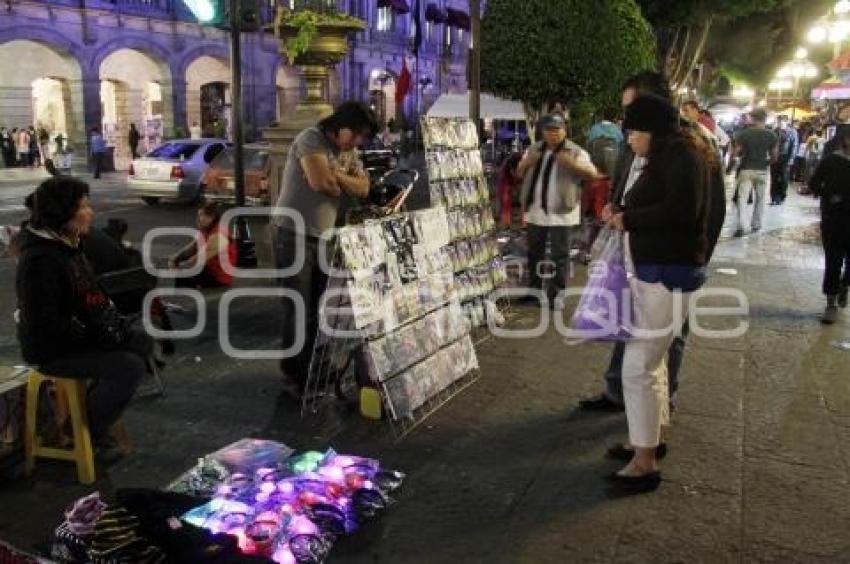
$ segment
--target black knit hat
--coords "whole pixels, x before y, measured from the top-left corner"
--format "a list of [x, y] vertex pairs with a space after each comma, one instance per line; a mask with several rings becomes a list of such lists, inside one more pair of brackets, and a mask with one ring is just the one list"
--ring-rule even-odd
[[656, 95], [646, 94], [635, 99], [626, 109], [623, 128], [627, 130], [647, 132], [655, 134], [673, 131], [678, 128], [680, 119], [678, 110], [666, 100]]

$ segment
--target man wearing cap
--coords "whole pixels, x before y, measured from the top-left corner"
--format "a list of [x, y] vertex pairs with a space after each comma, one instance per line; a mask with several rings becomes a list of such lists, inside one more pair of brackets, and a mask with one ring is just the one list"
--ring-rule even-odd
[[758, 107], [750, 113], [752, 126], [739, 132], [734, 138], [734, 154], [741, 159], [736, 188], [737, 195], [738, 227], [733, 236], [740, 237], [744, 235], [744, 210], [750, 191], [754, 192], [754, 207], [751, 224], [752, 231], [756, 232], [761, 229], [766, 200], [766, 191], [770, 183], [770, 164], [777, 160], [778, 144], [778, 136], [766, 127], [766, 111]]
[[565, 118], [559, 114], [553, 114], [543, 118], [540, 123], [543, 140], [530, 148], [517, 168], [517, 176], [523, 179], [521, 195], [528, 223], [528, 265], [530, 276], [530, 287], [534, 290], [544, 290], [544, 282], [540, 272], [545, 258], [547, 239], [552, 243], [550, 260], [554, 265], [555, 271], [547, 292], [550, 304], [554, 305], [554, 297], [566, 287], [570, 246], [569, 229], [580, 224], [580, 205], [581, 197], [579, 184], [582, 180], [595, 178], [598, 174], [587, 152], [567, 138]]

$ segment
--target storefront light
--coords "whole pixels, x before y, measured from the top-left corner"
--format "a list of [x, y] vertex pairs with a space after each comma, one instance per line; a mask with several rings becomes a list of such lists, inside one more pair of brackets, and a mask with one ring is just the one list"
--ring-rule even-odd
[[806, 48], [802, 47], [798, 47], [796, 51], [795, 52], [794, 58], [798, 60], [802, 60], [807, 58], [808, 56], [808, 51]]
[[808, 42], [815, 44], [819, 44], [825, 42], [829, 34], [827, 28], [821, 25], [816, 25], [808, 32], [807, 37]]

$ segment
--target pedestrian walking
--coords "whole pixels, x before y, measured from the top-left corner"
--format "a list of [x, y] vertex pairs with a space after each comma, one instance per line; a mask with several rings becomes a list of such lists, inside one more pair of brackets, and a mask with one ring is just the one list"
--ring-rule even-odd
[[92, 128], [90, 137], [91, 157], [94, 171], [93, 175], [95, 179], [99, 179], [103, 170], [106, 153], [106, 142], [99, 129], [97, 127]]
[[791, 179], [791, 168], [795, 159], [799, 142], [798, 132], [789, 123], [786, 117], [780, 116], [777, 125], [778, 146], [777, 155], [771, 166], [771, 205], [782, 205], [786, 198]]
[[657, 489], [661, 478], [657, 457], [661, 443], [661, 426], [669, 423], [669, 395], [667, 385], [666, 352], [687, 317], [689, 296], [704, 284], [709, 253], [712, 188], [712, 167], [719, 169], [719, 159], [716, 151], [691, 132], [681, 127], [678, 110], [664, 98], [645, 94], [627, 106], [624, 126], [629, 132], [629, 144], [636, 156], [644, 158], [644, 164], [626, 185], [623, 211], [612, 216], [609, 227], [625, 232], [626, 259], [633, 302], [635, 336], [626, 344], [622, 372], [624, 396], [631, 448], [621, 445], [615, 446], [609, 454], [615, 458], [632, 455], [626, 466], [610, 476], [611, 482], [625, 493], [640, 493]]
[[[528, 247], [528, 266], [531, 291], [546, 292], [549, 306], [554, 306], [556, 297], [566, 286], [569, 275], [570, 229], [581, 224], [581, 181], [595, 178], [598, 174], [587, 152], [575, 143], [567, 139], [567, 124], [562, 114], [552, 114], [539, 121], [543, 140], [530, 147], [517, 168], [517, 176], [522, 178], [521, 201], [526, 215]], [[546, 257], [547, 241], [551, 244], [549, 261], [555, 270], [549, 276], [549, 283], [545, 284], [542, 270]]]
[[17, 131], [16, 142], [17, 162], [18, 166], [27, 166], [29, 163], [29, 135], [25, 127]]
[[846, 308], [848, 303], [848, 287], [850, 287], [850, 125], [843, 124], [838, 126], [835, 136], [837, 140], [837, 150], [824, 157], [818, 166], [809, 184], [809, 189], [813, 195], [820, 197], [821, 223], [821, 234], [825, 257], [825, 267], [822, 290], [828, 301], [822, 318], [823, 324], [834, 324], [838, 318], [839, 308]]
[[131, 123], [128, 135], [128, 144], [130, 148], [131, 152], [131, 158], [135, 159], [139, 158], [138, 147], [141, 137], [139, 132], [136, 127], [135, 123]]
[[38, 133], [34, 127], [30, 126], [28, 133], [29, 137], [28, 162], [29, 166], [33, 168], [37, 166], [41, 166], [39, 143]]
[[[624, 411], [622, 374], [625, 346], [621, 341], [614, 345], [610, 361], [604, 375], [604, 388], [601, 393], [581, 400], [578, 404], [582, 409], [592, 411]], [[645, 158], [636, 155], [627, 145], [623, 150], [614, 174], [613, 185], [608, 204], [600, 215], [605, 223], [625, 207], [625, 194], [638, 177], [646, 162]], [[631, 77], [622, 87], [622, 105], [624, 110], [639, 96], [650, 94], [661, 97], [672, 103], [672, 94], [666, 79], [657, 72], [646, 71]], [[709, 258], [721, 233], [726, 214], [725, 190], [725, 180], [722, 168], [719, 164], [711, 170], [711, 216], [709, 238]], [[686, 340], [689, 333], [689, 326], [687, 322], [683, 325], [681, 335], [676, 335], [667, 352], [668, 386], [671, 408], [675, 405], [679, 382], [679, 373], [683, 362]], [[679, 125], [694, 134], [706, 147], [711, 147], [711, 141], [701, 136], [701, 130], [695, 127], [690, 121], [683, 119]]]
[[766, 113], [761, 107], [750, 112], [751, 126], [739, 132], [734, 139], [734, 152], [740, 159], [734, 200], [737, 206], [738, 226], [734, 234], [735, 237], [742, 237], [744, 233], [744, 210], [751, 191], [754, 195], [754, 206], [751, 223], [752, 232], [757, 232], [761, 229], [766, 202], [765, 200], [767, 188], [771, 183], [771, 163], [776, 162], [778, 158], [778, 135], [766, 127]]
[[7, 128], [3, 127], [0, 131], [0, 154], [1, 152], [5, 168], [9, 168], [15, 165], [15, 161], [14, 155], [15, 151], [15, 142], [12, 133]]
[[38, 141], [41, 164], [44, 165], [51, 156], [49, 149], [50, 139], [50, 134], [44, 126], [40, 126], [38, 130]]
[[353, 176], [343, 169], [339, 161], [341, 153], [353, 150], [378, 132], [378, 119], [367, 105], [357, 102], [345, 102], [333, 114], [298, 135], [289, 151], [282, 177], [281, 188], [276, 208], [289, 210], [302, 219], [296, 220], [289, 216], [275, 215], [273, 221], [276, 264], [279, 269], [291, 268], [299, 257], [300, 269], [294, 274], [280, 279], [281, 286], [296, 293], [303, 301], [304, 308], [297, 308], [294, 299], [283, 299], [283, 348], [289, 350], [302, 343], [296, 354], [282, 361], [281, 366], [289, 395], [301, 397], [305, 389], [317, 330], [320, 299], [326, 289], [327, 277], [320, 257], [327, 257], [322, 236], [336, 225], [342, 193], [361, 200], [369, 194], [369, 179], [364, 170]]

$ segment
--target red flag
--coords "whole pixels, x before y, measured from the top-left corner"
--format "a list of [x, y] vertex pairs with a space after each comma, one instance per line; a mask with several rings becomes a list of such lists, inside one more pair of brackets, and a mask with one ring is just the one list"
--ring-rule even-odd
[[412, 76], [408, 68], [406, 58], [403, 59], [403, 64], [396, 88], [396, 92], [395, 97], [397, 105], [401, 105], [411, 89]]

